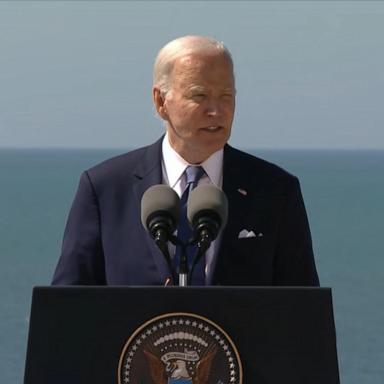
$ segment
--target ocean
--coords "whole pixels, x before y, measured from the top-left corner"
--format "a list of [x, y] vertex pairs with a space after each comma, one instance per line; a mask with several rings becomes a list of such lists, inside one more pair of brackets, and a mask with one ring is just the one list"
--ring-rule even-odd
[[[251, 153], [277, 164], [299, 177], [311, 227], [317, 266], [322, 286], [332, 287], [341, 383], [346, 384], [379, 384], [384, 382], [384, 244], [384, 151], [334, 151], [252, 150]], [[13, 384], [22, 383], [23, 378], [32, 287], [36, 285], [49, 285], [58, 257], [66, 218], [75, 191], [81, 171], [107, 158], [122, 152], [117, 150], [50, 150], [0, 149], [0, 314], [0, 370], [3, 384]]]

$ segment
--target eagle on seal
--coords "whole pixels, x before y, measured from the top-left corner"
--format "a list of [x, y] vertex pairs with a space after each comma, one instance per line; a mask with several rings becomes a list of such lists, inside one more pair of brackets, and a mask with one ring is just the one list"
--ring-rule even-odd
[[158, 384], [208, 384], [208, 380], [210, 375], [210, 371], [213, 360], [217, 352], [217, 347], [213, 346], [207, 354], [197, 363], [195, 376], [191, 377], [187, 370], [185, 360], [177, 360], [172, 363], [170, 375], [168, 377], [165, 366], [159, 357], [147, 350], [143, 351], [148, 361], [150, 369], [150, 372], [153, 383]]

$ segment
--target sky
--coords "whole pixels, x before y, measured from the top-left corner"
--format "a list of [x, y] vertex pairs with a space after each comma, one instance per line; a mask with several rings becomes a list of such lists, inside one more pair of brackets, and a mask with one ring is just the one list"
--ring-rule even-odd
[[230, 143], [240, 148], [291, 149], [384, 149], [384, 2], [376, 1], [85, 1], [0, 1], [0, 147], [63, 148], [134, 148], [154, 142], [164, 131], [162, 121], [156, 117], [151, 100], [152, 65], [158, 50], [173, 38], [189, 34], [207, 35], [223, 41], [232, 53], [235, 65], [237, 94], [235, 119]]

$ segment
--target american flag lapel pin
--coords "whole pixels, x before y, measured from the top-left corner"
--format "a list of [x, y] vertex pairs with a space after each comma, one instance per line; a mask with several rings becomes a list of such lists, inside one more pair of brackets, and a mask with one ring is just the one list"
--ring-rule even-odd
[[245, 190], [241, 188], [238, 188], [237, 191], [244, 196], [247, 196], [248, 192]]

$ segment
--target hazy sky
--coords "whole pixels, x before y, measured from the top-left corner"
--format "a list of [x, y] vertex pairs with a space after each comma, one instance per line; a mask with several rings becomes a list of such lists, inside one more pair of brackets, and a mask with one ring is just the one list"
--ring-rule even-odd
[[384, 2], [371, 1], [216, 1], [208, 2], [186, 1], [118, 1], [91, 2], [47, 1], [0, 1], [0, 147], [109, 147], [132, 148], [152, 142], [163, 133], [163, 123], [155, 117], [151, 99], [152, 63], [157, 52], [169, 39], [188, 34], [209, 35], [223, 41], [230, 49], [234, 58], [238, 93], [236, 114], [231, 143], [244, 148], [384, 148]]

